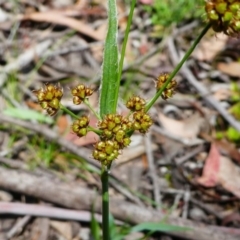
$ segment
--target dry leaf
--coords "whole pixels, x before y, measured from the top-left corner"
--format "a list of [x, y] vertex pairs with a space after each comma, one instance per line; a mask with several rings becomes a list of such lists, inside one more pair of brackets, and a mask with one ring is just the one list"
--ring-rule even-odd
[[217, 64], [217, 66], [218, 70], [219, 70], [224, 73], [231, 76], [236, 77], [240, 77], [240, 64], [239, 62], [235, 62], [225, 63], [221, 62]]
[[62, 25], [67, 26], [73, 29], [93, 38], [94, 39], [99, 40], [103, 40], [103, 35], [99, 36], [94, 29], [89, 26], [81, 21], [70, 17], [64, 16], [62, 13], [54, 11], [50, 11], [46, 12], [35, 12], [30, 14], [18, 16], [18, 20], [21, 21], [25, 20], [29, 20], [41, 22], [48, 22]]
[[215, 144], [212, 144], [211, 147], [208, 157], [207, 157], [203, 171], [203, 175], [199, 178], [198, 177], [197, 182], [206, 187], [211, 187], [216, 186], [216, 185], [218, 181], [218, 175], [220, 168], [220, 158], [221, 156]]
[[67, 119], [66, 115], [62, 115], [58, 117], [57, 122], [58, 130], [59, 134], [61, 134], [65, 133], [65, 132], [69, 125], [68, 123], [68, 119]]
[[184, 138], [195, 138], [198, 134], [204, 123], [206, 122], [204, 118], [202, 118], [198, 112], [197, 112], [187, 119], [179, 121], [165, 116], [164, 114], [160, 113], [159, 114], [159, 119], [163, 127], [170, 133], [176, 136], [178, 136]]
[[213, 95], [213, 96], [216, 100], [221, 101], [227, 100], [229, 99], [231, 95], [231, 91], [228, 89], [227, 89], [221, 88], [223, 89], [219, 89], [216, 91], [215, 92]]
[[220, 155], [220, 154], [215, 144], [212, 144], [212, 145], [203, 170], [203, 175], [199, 178], [197, 180], [198, 183], [206, 187], [213, 187], [219, 184], [220, 185], [225, 189], [232, 193], [236, 196], [240, 198], [240, 168], [231, 161], [231, 160], [224, 156]]
[[72, 231], [71, 224], [68, 222], [52, 221], [50, 221], [50, 225], [59, 232], [62, 236], [68, 240], [71, 240], [72, 238]]
[[200, 43], [196, 49], [193, 53], [193, 56], [197, 59], [201, 61], [212, 61], [215, 56], [221, 51], [222, 51], [227, 42], [228, 38], [226, 35], [222, 34], [219, 33], [214, 35], [210, 38], [204, 38]]

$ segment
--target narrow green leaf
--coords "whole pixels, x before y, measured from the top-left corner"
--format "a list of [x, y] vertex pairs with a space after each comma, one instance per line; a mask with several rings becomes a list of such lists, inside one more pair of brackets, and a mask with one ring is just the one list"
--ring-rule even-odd
[[103, 62], [102, 71], [102, 75], [100, 93], [100, 116], [102, 117], [107, 114], [116, 112], [118, 97], [118, 80], [117, 82], [118, 76], [118, 57], [117, 34], [117, 13], [116, 0], [108, 0], [108, 30], [105, 43]]
[[94, 240], [101, 240], [101, 230], [99, 225], [96, 219], [95, 220], [94, 212], [92, 209], [91, 218], [91, 234]]
[[163, 223], [151, 222], [145, 222], [147, 223], [142, 223], [133, 227], [131, 231], [132, 232], [137, 232], [146, 230], [155, 232], [156, 231], [161, 231], [165, 232], [174, 231], [187, 231], [191, 230], [190, 228], [178, 226], [171, 225]]
[[47, 116], [43, 115], [43, 114], [30, 109], [18, 108], [8, 108], [3, 111], [3, 112], [5, 115], [13, 117], [18, 119], [27, 120], [33, 120], [41, 122], [50, 124], [53, 123], [53, 119]]

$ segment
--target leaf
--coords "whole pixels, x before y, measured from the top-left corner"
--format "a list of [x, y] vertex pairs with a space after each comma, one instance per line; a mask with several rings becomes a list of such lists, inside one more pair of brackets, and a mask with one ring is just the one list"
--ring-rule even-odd
[[198, 134], [204, 123], [206, 123], [204, 118], [201, 117], [199, 113], [196, 113], [190, 117], [181, 121], [170, 118], [161, 113], [158, 114], [159, 118], [163, 127], [171, 133], [177, 136], [185, 138], [195, 138]]
[[212, 61], [214, 58], [224, 47], [225, 46], [228, 39], [228, 36], [225, 35], [221, 33], [217, 33], [219, 34], [215, 34], [210, 37], [207, 37], [203, 39], [202, 40], [199, 44], [198, 46], [193, 53], [193, 56], [200, 61]]
[[235, 62], [225, 63], [221, 62], [217, 64], [217, 66], [218, 70], [219, 70], [224, 73], [231, 76], [236, 77], [240, 77], [240, 64], [239, 62]]
[[142, 223], [137, 225], [132, 228], [131, 232], [135, 232], [147, 230], [150, 231], [160, 231], [164, 232], [175, 231], [187, 231], [191, 230], [190, 228], [178, 226], [171, 225], [159, 222], [145, 222], [147, 223]]
[[216, 185], [218, 181], [218, 175], [220, 168], [220, 154], [215, 144], [212, 144], [211, 147], [208, 157], [207, 157], [203, 171], [203, 175], [197, 180], [200, 184], [206, 187], [212, 187]]
[[65, 16], [64, 15], [63, 13], [54, 11], [48, 11], [46, 12], [37, 12], [29, 13], [25, 15], [22, 15], [18, 16], [18, 20], [30, 20], [40, 22], [48, 22], [66, 26], [84, 34], [97, 40], [102, 40], [101, 37], [103, 36], [99, 36], [94, 29], [89, 26], [85, 23], [77, 19]]
[[233, 163], [231, 160], [224, 156], [220, 155], [220, 154], [215, 144], [212, 144], [209, 155], [208, 156], [203, 170], [203, 174], [199, 179], [198, 177], [197, 182], [206, 187], [213, 187], [217, 185], [220, 185], [225, 189], [232, 193], [236, 196], [240, 198], [240, 167]]
[[8, 116], [14, 117], [18, 119], [27, 120], [33, 120], [45, 123], [51, 124], [53, 123], [53, 119], [40, 113], [33, 110], [21, 108], [8, 108], [3, 111], [4, 114]]
[[71, 224], [68, 222], [54, 221], [52, 220], [50, 223], [51, 226], [55, 229], [66, 239], [72, 239], [72, 234], [73, 236], [72, 231]]
[[108, 31], [105, 44], [104, 53], [102, 72], [101, 86], [100, 101], [100, 116], [102, 117], [109, 113], [115, 113], [116, 111], [118, 96], [118, 80], [117, 82], [118, 76], [118, 57], [117, 34], [117, 19], [118, 19], [117, 15], [116, 0], [108, 0]]
[[94, 240], [101, 240], [101, 230], [99, 225], [96, 219], [95, 218], [93, 210], [92, 209], [91, 220], [91, 233], [93, 237]]

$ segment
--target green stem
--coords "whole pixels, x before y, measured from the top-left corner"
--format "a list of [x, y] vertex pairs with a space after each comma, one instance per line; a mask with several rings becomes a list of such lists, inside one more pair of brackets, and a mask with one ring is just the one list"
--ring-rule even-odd
[[109, 182], [108, 184], [109, 178], [108, 168], [106, 166], [102, 165], [101, 182], [102, 180], [102, 222], [103, 236], [103, 240], [108, 240], [110, 239], [109, 230], [109, 194], [108, 190]]
[[74, 118], [79, 119], [79, 116], [75, 115], [72, 111], [65, 107], [64, 105], [60, 104], [60, 109], [67, 113]]
[[157, 100], [162, 94], [164, 90], [165, 90], [167, 86], [175, 76], [178, 72], [189, 57], [192, 53], [195, 48], [206, 33], [209, 29], [212, 26], [210, 25], [212, 24], [208, 23], [199, 35], [192, 45], [188, 50], [182, 59], [179, 63], [175, 68], [173, 72], [172, 72], [167, 80], [162, 87], [156, 94], [149, 102], [146, 106], [145, 109], [146, 112], [150, 109]]
[[98, 135], [100, 136], [102, 133], [102, 131], [94, 128], [90, 126], [88, 126], [88, 130], [94, 132]]
[[85, 105], [89, 108], [96, 117], [98, 120], [102, 120], [98, 113], [97, 113], [91, 105], [88, 99], [84, 99], [84, 101]]
[[124, 40], [123, 43], [121, 52], [121, 56], [119, 64], [118, 81], [117, 85], [118, 89], [119, 89], [122, 73], [123, 66], [124, 60], [126, 49], [128, 38], [132, 21], [134, 9], [136, 4], [136, 0], [132, 0], [131, 5], [131, 6], [128, 18], [127, 25], [125, 32]]

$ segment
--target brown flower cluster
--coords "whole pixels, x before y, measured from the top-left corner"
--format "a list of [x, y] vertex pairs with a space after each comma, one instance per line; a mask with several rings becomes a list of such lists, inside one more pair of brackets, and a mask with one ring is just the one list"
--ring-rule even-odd
[[239, 33], [240, 29], [240, 1], [238, 0], [207, 0], [205, 4], [205, 11], [206, 9], [207, 16], [212, 25], [212, 28], [217, 32], [224, 32], [225, 34], [233, 36]]
[[54, 115], [58, 110], [60, 107], [60, 101], [63, 95], [63, 91], [60, 87], [52, 85], [53, 84], [46, 84], [44, 87], [39, 90], [32, 91], [37, 97], [40, 104], [43, 109], [45, 109], [50, 116]]
[[[176, 80], [173, 79], [167, 86], [163, 92], [162, 91], [162, 95], [161, 97], [165, 100], [166, 100], [172, 97], [175, 92], [177, 85], [177, 84]], [[162, 73], [164, 74], [160, 74], [157, 79], [156, 84], [156, 90], [159, 91], [163, 86], [165, 84], [169, 77], [169, 74], [167, 73]]]
[[76, 87], [72, 89], [73, 101], [74, 104], [77, 105], [81, 104], [84, 100], [86, 98], [92, 95], [93, 93], [93, 89], [90, 88], [85, 86], [84, 84], [81, 84]]
[[72, 129], [74, 133], [77, 133], [75, 134], [79, 137], [82, 137], [86, 135], [88, 131], [89, 119], [87, 116], [83, 116], [81, 117], [77, 120], [74, 121], [72, 125]]

